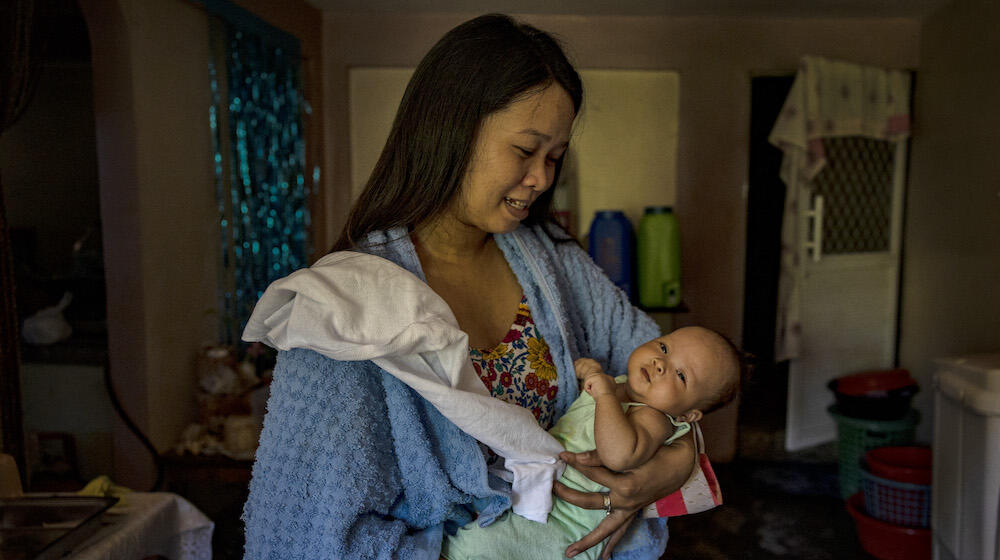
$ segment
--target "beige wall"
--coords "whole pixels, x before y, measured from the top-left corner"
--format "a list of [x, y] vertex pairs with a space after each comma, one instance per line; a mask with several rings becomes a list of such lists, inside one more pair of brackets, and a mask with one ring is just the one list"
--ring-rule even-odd
[[[132, 417], [161, 452], [171, 448], [185, 425], [194, 420], [195, 355], [200, 347], [217, 341], [216, 297], [218, 282], [218, 230], [208, 111], [211, 97], [207, 63], [209, 59], [209, 28], [205, 11], [198, 3], [185, 0], [80, 0], [91, 36], [94, 77], [94, 97], [108, 297], [109, 352], [117, 388]], [[277, 12], [271, 3], [246, 0], [240, 3], [272, 23], [297, 35], [302, 42], [305, 79], [316, 76], [321, 61], [318, 12], [301, 2], [286, 3]], [[122, 484], [146, 489], [154, 478], [148, 454], [119, 422], [115, 432], [115, 475]], [[317, 161], [323, 138], [306, 123], [310, 144], [306, 162]], [[322, 100], [307, 87], [306, 96], [313, 102], [313, 118], [322, 119]]]
[[[741, 326], [745, 209], [741, 188], [746, 176], [749, 123], [750, 76], [757, 73], [794, 72], [800, 56], [807, 53], [849, 59], [860, 63], [907, 68], [917, 67], [919, 22], [899, 19], [801, 20], [530, 15], [523, 19], [561, 36], [578, 67], [676, 70], [680, 72], [680, 123], [678, 155], [677, 204], [684, 237], [685, 298], [692, 311], [687, 320], [719, 329], [738, 338]], [[351, 182], [349, 141], [348, 68], [352, 66], [414, 66], [435, 41], [449, 29], [471, 16], [463, 15], [355, 15], [325, 14], [325, 81], [328, 147], [327, 152], [328, 188], [343, 192], [343, 201], [331, 201], [325, 235], [333, 240], [344, 221]]]
[[932, 15], [923, 26], [919, 73], [916, 80], [915, 137], [913, 141], [905, 236], [901, 326], [901, 363], [916, 375], [923, 390], [915, 402], [925, 415], [919, 433], [928, 442], [932, 433], [933, 358], [1000, 350], [1000, 177], [1000, 68], [997, 57], [1000, 52], [1000, 5], [992, 1], [960, 0]]
[[[139, 0], [83, 0], [81, 4], [90, 28], [95, 89], [95, 104], [108, 303], [109, 352], [116, 385], [130, 414], [160, 451], [168, 449], [194, 413], [194, 356], [199, 346], [215, 338], [215, 318], [207, 313], [215, 306], [216, 266], [214, 179], [211, 163], [212, 145], [206, 116], [210, 95], [207, 77], [208, 27], [204, 12], [185, 1], [150, 2]], [[144, 489], [152, 482], [149, 455], [119, 422], [115, 431], [115, 477], [127, 486]]]
[[[571, 57], [580, 68], [677, 70], [680, 74], [680, 117], [677, 162], [676, 207], [682, 232], [684, 298], [692, 313], [677, 316], [676, 325], [698, 324], [719, 330], [739, 341], [742, 329], [745, 204], [741, 188], [747, 177], [750, 105], [750, 77], [756, 74], [793, 73], [802, 54], [811, 54], [894, 68], [916, 68], [918, 61], [920, 22], [902, 19], [787, 19], [642, 17], [530, 15], [523, 19], [562, 37]], [[324, 20], [325, 102], [328, 111], [326, 165], [329, 181], [326, 235], [334, 240], [346, 216], [351, 182], [348, 118], [348, 68], [352, 66], [415, 66], [436, 39], [471, 15], [356, 15], [327, 13]], [[734, 406], [707, 419], [706, 433], [721, 433], [711, 425], [733, 426]], [[734, 449], [731, 430], [722, 442], [709, 442], [720, 458], [730, 458]]]
[[218, 227], [212, 163], [213, 151], [207, 113], [211, 98], [206, 66], [209, 56], [207, 19], [202, 11], [187, 3], [135, 1], [131, 8], [130, 36], [135, 99], [136, 139], [142, 254], [141, 265], [145, 298], [147, 400], [149, 408], [149, 437], [161, 449], [173, 444], [178, 434], [192, 418], [194, 387], [193, 363], [197, 348], [216, 339], [216, 317], [208, 313], [216, 308]]
[[[580, 117], [576, 119], [571, 141], [573, 151], [560, 177], [560, 187], [566, 191], [562, 197], [557, 192], [554, 209], [571, 212], [570, 230], [583, 239], [597, 210], [621, 209], [636, 227], [646, 206], [675, 204], [675, 194], [679, 75], [670, 71], [580, 69], [586, 95]], [[361, 193], [382, 151], [413, 68], [353, 67], [349, 70], [350, 136], [352, 202]], [[621, 186], [626, 186], [627, 198], [623, 198]]]

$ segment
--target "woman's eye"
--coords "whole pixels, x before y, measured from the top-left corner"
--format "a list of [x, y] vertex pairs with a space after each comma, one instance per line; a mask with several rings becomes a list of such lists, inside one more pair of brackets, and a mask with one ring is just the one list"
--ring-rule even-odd
[[524, 157], [531, 157], [534, 153], [534, 151], [523, 147], [517, 146], [514, 147], [521, 152]]
[[678, 370], [676, 372], [682, 382], [686, 384], [686, 377], [684, 373], [682, 371]]

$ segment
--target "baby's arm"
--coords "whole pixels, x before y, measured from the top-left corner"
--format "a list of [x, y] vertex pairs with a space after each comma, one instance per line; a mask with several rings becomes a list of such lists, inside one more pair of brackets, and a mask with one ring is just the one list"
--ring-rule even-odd
[[596, 361], [581, 358], [574, 363], [578, 378], [583, 379], [583, 387], [594, 399], [596, 403], [594, 425], [595, 442], [598, 454], [604, 466], [616, 471], [624, 471], [637, 467], [650, 459], [666, 439], [672, 426], [663, 414], [647, 407], [638, 407], [626, 415], [621, 406], [622, 396], [618, 394], [622, 389], [611, 377], [604, 373]]

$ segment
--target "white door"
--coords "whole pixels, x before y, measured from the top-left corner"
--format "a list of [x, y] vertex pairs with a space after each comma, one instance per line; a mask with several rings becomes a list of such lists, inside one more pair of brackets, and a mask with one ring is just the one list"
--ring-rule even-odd
[[824, 139], [828, 163], [809, 185], [798, 185], [802, 236], [798, 246], [801, 339], [799, 357], [790, 361], [785, 449], [796, 450], [830, 441], [836, 438], [836, 425], [826, 409], [835, 399], [826, 385], [833, 378], [860, 371], [894, 367], [897, 337], [899, 257], [907, 144], [856, 137]]

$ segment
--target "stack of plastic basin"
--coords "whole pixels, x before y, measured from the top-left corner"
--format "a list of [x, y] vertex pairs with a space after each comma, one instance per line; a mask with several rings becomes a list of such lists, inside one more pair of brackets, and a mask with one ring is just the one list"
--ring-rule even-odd
[[853, 495], [848, 499], [847, 508], [855, 522], [859, 539], [864, 549], [880, 560], [930, 560], [932, 551], [930, 526], [932, 472], [931, 467], [932, 455], [930, 447], [918, 446], [877, 447], [865, 453], [861, 466], [861, 480], [863, 491]]
[[828, 409], [837, 424], [839, 477], [841, 496], [846, 499], [860, 490], [861, 460], [866, 452], [879, 447], [908, 445], [913, 442], [916, 426], [920, 418], [919, 413], [911, 407], [912, 396], [920, 389], [905, 369], [862, 372], [834, 379], [828, 384], [838, 402]]

